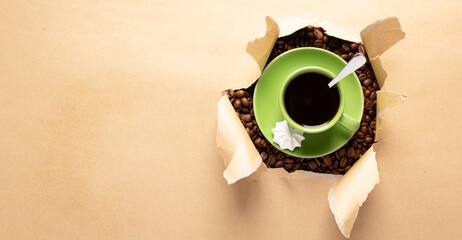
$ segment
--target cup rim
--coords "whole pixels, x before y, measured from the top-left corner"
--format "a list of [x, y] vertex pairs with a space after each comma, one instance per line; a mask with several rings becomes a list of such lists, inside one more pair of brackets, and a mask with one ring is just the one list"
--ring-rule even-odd
[[342, 116], [344, 109], [345, 105], [344, 96], [344, 90], [340, 81], [336, 85], [339, 91], [340, 99], [339, 106], [335, 115], [332, 119], [325, 124], [319, 126], [307, 127], [300, 124], [296, 122], [290, 117], [285, 108], [284, 97], [287, 87], [292, 80], [298, 76], [305, 73], [313, 72], [320, 73], [327, 76], [331, 79], [335, 78], [335, 74], [324, 68], [316, 66], [308, 66], [299, 69], [293, 72], [285, 79], [280, 92], [279, 99], [279, 106], [285, 120], [293, 127], [306, 133], [317, 133], [325, 131], [329, 129], [335, 125], [339, 120]]

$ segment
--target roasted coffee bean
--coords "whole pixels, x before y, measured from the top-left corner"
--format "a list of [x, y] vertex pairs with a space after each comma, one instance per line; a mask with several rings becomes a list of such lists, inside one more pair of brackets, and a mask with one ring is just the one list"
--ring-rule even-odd
[[280, 160], [278, 161], [276, 161], [276, 163], [274, 165], [275, 168], [278, 168], [284, 166], [284, 161]]
[[[372, 101], [373, 100], [369, 101], [366, 103], [366, 108], [367, 110], [371, 110], [376, 104], [376, 100]], [[368, 104], [369, 103], [371, 104]]]
[[267, 162], [270, 166], [271, 165], [275, 164], [276, 160], [277, 160], [275, 155], [273, 154], [269, 156]]
[[343, 168], [347, 165], [348, 161], [347, 158], [342, 158], [340, 161], [340, 167]]
[[233, 105], [234, 107], [234, 109], [239, 109], [241, 106], [241, 102], [238, 98], [237, 100], [235, 100]]
[[245, 124], [246, 127], [250, 129], [251, 128], [253, 128], [253, 123], [251, 122], [249, 122]]
[[284, 153], [280, 152], [278, 152], [276, 156], [277, 159], [279, 160], [283, 160], [284, 158]]
[[322, 31], [318, 29], [315, 29], [314, 32], [315, 37], [318, 39], [322, 39], [324, 35]]
[[364, 80], [363, 85], [367, 87], [371, 85], [372, 85], [372, 80], [370, 78], [366, 78], [368, 79]]
[[339, 160], [334, 160], [333, 163], [333, 169], [335, 169], [339, 168]]
[[285, 164], [284, 165], [284, 169], [289, 170], [295, 165], [292, 163], [287, 163]]
[[355, 149], [353, 147], [349, 147], [347, 152], [347, 156], [350, 158], [353, 158], [355, 154]]
[[332, 164], [332, 160], [330, 156], [325, 156], [323, 157], [323, 161], [327, 166], [331, 166]]
[[297, 163], [293, 166], [292, 170], [295, 171], [300, 169], [301, 167], [302, 166], [298, 163]]
[[263, 146], [262, 143], [262, 139], [260, 138], [255, 138], [254, 142], [253, 140], [253, 145], [254, 143], [256, 147], [257, 145], [257, 148], [261, 148]]
[[364, 126], [360, 128], [360, 130], [363, 134], [367, 134], [367, 128], [368, 127]]
[[365, 115], [365, 121], [370, 123], [372, 120], [372, 119], [369, 115]]
[[366, 136], [365, 138], [365, 142], [367, 143], [371, 143], [375, 140], [370, 136]]
[[348, 58], [348, 54], [342, 54], [341, 57], [342, 59], [347, 60]]
[[373, 129], [372, 128], [368, 128], [368, 134], [371, 136], [375, 135], [375, 133]]
[[246, 115], [241, 115], [243, 116], [242, 119], [246, 122], [251, 122], [252, 120], [252, 116], [249, 114], [244, 114]]
[[375, 120], [370, 123], [370, 127], [373, 129], [376, 129], [376, 121]]
[[314, 26], [310, 25], [308, 27], [307, 25], [307, 30], [312, 32], [314, 30]]
[[376, 93], [374, 90], [369, 97], [370, 100], [375, 100], [376, 98]]
[[311, 161], [308, 163], [308, 167], [312, 170], [316, 169], [317, 167], [316, 162], [315, 161]]
[[322, 39], [324, 41], [322, 42], [328, 43], [329, 39], [330, 38], [326, 35], [324, 35]]
[[363, 127], [364, 126], [368, 126], [368, 123], [366, 122], [361, 122], [360, 126]]
[[360, 138], [364, 138], [365, 135], [364, 134], [362, 131], [363, 130], [356, 132], [356, 136]]
[[[306, 36], [307, 36], [308, 39], [313, 39], [314, 37], [314, 33], [312, 32], [308, 32]], [[308, 40], [308, 45], [310, 45], [309, 42]]]
[[370, 90], [366, 90], [365, 92], [364, 90], [364, 95], [367, 99], [371, 94], [371, 91]]
[[349, 44], [345, 42], [345, 43], [342, 44], [342, 49], [347, 52], [351, 51], [350, 50], [350, 45]]
[[266, 160], [268, 156], [266, 152], [264, 151], [260, 153], [261, 158], [264, 160]]
[[236, 91], [234, 95], [238, 98], [240, 98], [244, 97], [244, 91], [243, 90], [240, 90]]
[[289, 158], [285, 158], [284, 161], [286, 163], [294, 163], [294, 160]]
[[360, 73], [358, 77], [361, 82], [362, 82], [367, 79], [367, 75], [365, 73], [361, 73], [361, 75]]
[[324, 43], [323, 42], [322, 40], [318, 39], [314, 41], [314, 46], [318, 47], [322, 47]]
[[246, 128], [246, 131], [249, 136], [252, 137], [253, 135], [252, 131], [248, 128]]
[[356, 51], [358, 48], [359, 44], [358, 43], [354, 43], [354, 42], [350, 44], [350, 47], [352, 51]]
[[321, 161], [317, 158], [314, 159], [317, 166], [320, 167], [321, 165]]
[[250, 113], [250, 110], [247, 108], [243, 108], [242, 107], [241, 112], [246, 114]]
[[339, 151], [339, 155], [340, 157], [344, 157], [346, 153], [346, 152], [345, 148], [341, 148]]
[[246, 108], [250, 106], [250, 102], [249, 99], [244, 97], [244, 98], [241, 99], [241, 103], [245, 108], [246, 106]]

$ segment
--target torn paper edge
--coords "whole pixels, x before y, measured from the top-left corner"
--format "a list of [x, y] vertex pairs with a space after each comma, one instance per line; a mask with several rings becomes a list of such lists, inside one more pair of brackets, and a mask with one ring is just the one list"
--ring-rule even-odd
[[335, 220], [340, 230], [345, 237], [349, 238], [350, 234], [359, 211], [359, 209], [365, 201], [369, 193], [371, 192], [375, 185], [379, 183], [379, 174], [373, 145], [354, 165], [343, 177], [337, 184], [330, 189], [328, 197], [329, 205], [331, 210], [334, 215]]
[[248, 176], [257, 170], [261, 164], [262, 160], [257, 150], [248, 136], [226, 95], [223, 95], [218, 104], [218, 111], [217, 115], [218, 125], [216, 140], [218, 150], [225, 160], [225, 164], [226, 168], [223, 174], [228, 183], [231, 184], [239, 180]]
[[[344, 187], [351, 188], [359, 183], [355, 181], [355, 173], [360, 174], [364, 174], [364, 172], [371, 171], [370, 175], [374, 175], [377, 171], [377, 183], [378, 181], [378, 170], [362, 170], [363, 166], [370, 166], [361, 164], [354, 164], [348, 172], [348, 178], [347, 174], [339, 179], [327, 179], [321, 175], [317, 174], [303, 174], [329, 181], [338, 181], [336, 185], [331, 189], [332, 195], [328, 197], [330, 206], [336, 220], [339, 228], [344, 236], [349, 237], [354, 222], [357, 216], [359, 210], [359, 206], [365, 201], [368, 193], [372, 190], [375, 185], [361, 184], [355, 187], [361, 189], [364, 194], [356, 196], [360, 191], [349, 193], [343, 190]], [[388, 32], [375, 30], [375, 26], [381, 26], [378, 28], [383, 30], [388, 24], [387, 21], [395, 21], [395, 23], [390, 25], [396, 26], [396, 20], [400, 28], [399, 21], [395, 18], [388, 18], [369, 25], [366, 29], [361, 32], [361, 37], [370, 58], [369, 50], [375, 55], [374, 59], [370, 59], [373, 70], [379, 72], [378, 81], [383, 85], [387, 76], [379, 57], [379, 52], [381, 54], [404, 37], [404, 33], [399, 29], [395, 28]], [[360, 42], [356, 39], [350, 39], [339, 36], [343, 34], [336, 34], [329, 30], [333, 28], [329, 22], [314, 23], [309, 20], [303, 20], [297, 19], [295, 24], [290, 24], [290, 18], [282, 21], [280, 26], [291, 26], [287, 29], [284, 28], [283, 34], [290, 34], [307, 25], [322, 26], [326, 31], [330, 35], [341, 38], [348, 41], [353, 41]], [[250, 55], [254, 51], [249, 50], [249, 44], [246, 50], [249, 54], [254, 60], [254, 65], [246, 66], [242, 66], [245, 68], [253, 68], [255, 78], [250, 79], [246, 78], [244, 86], [250, 86], [261, 74], [261, 72], [256, 72], [255, 63], [256, 61], [258, 66], [262, 66], [263, 58]], [[383, 37], [385, 38], [396, 39], [392, 41], [384, 41], [382, 46], [379, 45], [380, 49], [376, 50], [374, 46], [370, 47], [365, 43], [377, 38], [374, 34], [391, 34], [391, 37]], [[339, 202], [353, 198], [362, 200], [358, 202], [358, 206], [336, 204]], [[267, 29], [279, 29], [268, 25], [277, 24], [275, 21], [268, 21], [267, 17]], [[274, 39], [266, 39], [274, 44], [278, 36], [265, 34], [265, 36], [274, 37]], [[241, 176], [248, 175], [249, 171], [244, 174], [233, 176], [235, 182]], [[243, 126], [239, 123], [241, 130], [245, 132], [244, 135], [250, 142], [250, 139], [245, 131]], [[373, 157], [367, 159], [377, 165], [374, 151]], [[401, 38], [394, 38], [393, 33], [403, 34]], [[267, 57], [273, 48], [266, 45], [265, 49], [268, 51]], [[366, 154], [357, 162], [366, 161]], [[235, 116], [234, 111], [228, 98], [228, 104]], [[341, 216], [340, 213], [350, 213], [350, 215]], [[264, 165], [260, 157], [260, 166]], [[235, 159], [236, 154], [235, 152], [231, 162]], [[346, 194], [335, 194], [337, 191]], [[251, 165], [255, 167], [253, 164], [247, 164], [247, 166]], [[252, 145], [255, 152], [256, 148]], [[374, 145], [368, 150], [373, 149]], [[239, 89], [238, 86], [233, 89]], [[264, 60], [265, 64], [267, 59]], [[248, 168], [243, 169], [248, 170]], [[232, 183], [232, 181], [227, 182]]]

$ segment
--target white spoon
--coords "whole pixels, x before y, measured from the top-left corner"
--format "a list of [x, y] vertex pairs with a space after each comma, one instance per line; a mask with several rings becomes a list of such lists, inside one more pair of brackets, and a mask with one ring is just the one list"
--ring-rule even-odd
[[366, 58], [364, 54], [360, 53], [358, 53], [351, 59], [343, 69], [339, 72], [335, 78], [328, 83], [329, 88], [333, 87], [336, 84], [340, 81], [347, 76], [352, 73], [366, 63]]

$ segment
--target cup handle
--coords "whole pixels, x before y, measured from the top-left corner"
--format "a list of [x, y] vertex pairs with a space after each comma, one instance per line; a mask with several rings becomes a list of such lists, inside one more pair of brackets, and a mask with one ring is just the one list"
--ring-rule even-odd
[[353, 133], [357, 131], [360, 123], [358, 122], [350, 116], [344, 113], [343, 113], [341, 118], [339, 120], [340, 125], [342, 126], [351, 132], [353, 132]]

